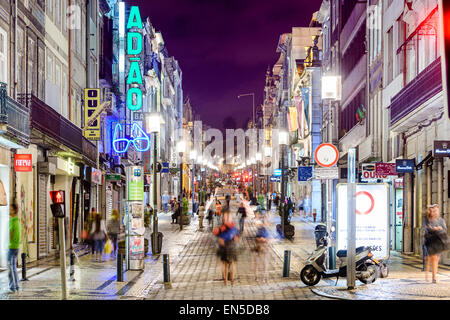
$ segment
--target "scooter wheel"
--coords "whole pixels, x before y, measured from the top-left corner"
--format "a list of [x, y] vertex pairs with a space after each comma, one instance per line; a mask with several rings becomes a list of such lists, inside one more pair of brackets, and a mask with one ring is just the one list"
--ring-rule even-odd
[[362, 264], [358, 269], [358, 271], [369, 271], [371, 275], [367, 277], [358, 277], [358, 280], [365, 284], [369, 284], [373, 283], [377, 279], [379, 270], [378, 266], [377, 266], [374, 264]]
[[320, 280], [321, 278], [321, 274], [311, 265], [309, 265], [304, 267], [301, 271], [300, 277], [302, 282], [306, 285], [309, 286], [313, 286], [317, 284]]

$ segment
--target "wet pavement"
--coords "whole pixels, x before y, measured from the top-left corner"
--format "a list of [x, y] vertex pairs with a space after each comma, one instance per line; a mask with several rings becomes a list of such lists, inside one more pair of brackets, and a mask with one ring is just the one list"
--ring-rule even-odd
[[[155, 257], [147, 253], [144, 271], [128, 271], [124, 273], [124, 282], [116, 282], [116, 260], [110, 256], [105, 262], [95, 262], [90, 254], [78, 258], [75, 265], [75, 281], [68, 281], [69, 299], [86, 300], [102, 299], [197, 300], [220, 300], [225, 299], [252, 300], [359, 299], [450, 299], [450, 267], [441, 267], [437, 284], [425, 283], [422, 260], [393, 253], [390, 260], [390, 273], [388, 278], [378, 279], [373, 284], [365, 285], [357, 281], [357, 289], [350, 291], [346, 290], [345, 279], [340, 279], [335, 287], [335, 279], [322, 280], [314, 287], [307, 287], [300, 281], [299, 276], [304, 261], [315, 248], [314, 235], [315, 223], [309, 218], [294, 216], [292, 222], [296, 228], [293, 241], [278, 239], [274, 229], [281, 218], [274, 212], [268, 213], [272, 238], [269, 248], [269, 264], [267, 281], [256, 280], [253, 265], [253, 252], [256, 230], [255, 221], [253, 213], [247, 218], [244, 233], [240, 240], [237, 264], [237, 276], [234, 285], [229, 284], [225, 286], [221, 277], [221, 264], [216, 254], [216, 241], [209, 229], [207, 219], [204, 220], [205, 229], [199, 231], [197, 215], [180, 233], [178, 224], [171, 224], [171, 213], [161, 213], [159, 217], [159, 230], [164, 234], [162, 252], [170, 255], [171, 286], [166, 286], [163, 282], [163, 271], [162, 256]], [[61, 299], [59, 261], [45, 263], [30, 269], [27, 274], [29, 281], [20, 282], [20, 291], [14, 294], [8, 294], [7, 272], [0, 272], [0, 299]], [[290, 276], [284, 279], [282, 275], [284, 250], [291, 250]], [[232, 200], [231, 205], [231, 212], [236, 221], [236, 214], [239, 201]], [[222, 197], [224, 192], [233, 190], [220, 190], [217, 196]]]

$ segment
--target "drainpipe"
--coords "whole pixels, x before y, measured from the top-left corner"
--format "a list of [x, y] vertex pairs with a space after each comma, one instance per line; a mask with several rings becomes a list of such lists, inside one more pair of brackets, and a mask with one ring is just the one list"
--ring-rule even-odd
[[15, 23], [14, 22], [15, 30], [14, 28], [15, 53], [15, 57], [14, 61], [15, 65], [14, 67], [15, 73], [14, 79], [15, 84], [14, 87], [15, 97], [17, 101], [17, 97], [18, 91], [17, 93], [18, 81], [18, 74], [17, 63], [18, 51], [17, 46], [18, 42], [17, 35], [17, 4], [18, 0], [15, 1], [15, 6], [14, 11], [15, 9], [15, 15], [14, 19]]

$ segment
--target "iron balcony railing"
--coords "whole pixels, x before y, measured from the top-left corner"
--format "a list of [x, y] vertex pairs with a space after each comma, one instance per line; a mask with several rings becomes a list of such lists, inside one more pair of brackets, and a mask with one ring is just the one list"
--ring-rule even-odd
[[390, 125], [393, 125], [400, 120], [412, 112], [433, 96], [439, 93], [442, 89], [441, 59], [439, 57], [428, 66], [411, 81], [397, 94], [391, 98], [390, 113], [391, 116], [390, 121]]
[[30, 115], [29, 108], [19, 103], [11, 98], [7, 96], [7, 84], [0, 82], [0, 124], [7, 125], [7, 130], [5, 134], [9, 140], [15, 141], [15, 142], [26, 147], [30, 144]]

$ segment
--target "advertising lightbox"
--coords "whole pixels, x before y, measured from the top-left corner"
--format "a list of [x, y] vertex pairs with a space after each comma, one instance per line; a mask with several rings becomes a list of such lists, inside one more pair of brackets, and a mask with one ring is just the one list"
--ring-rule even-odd
[[[384, 260], [389, 258], [389, 247], [390, 242], [389, 237], [389, 187], [386, 183], [378, 184], [364, 184], [356, 184], [356, 247], [363, 246], [371, 247], [373, 253], [375, 258]], [[336, 235], [337, 239], [337, 250], [347, 249], [347, 184], [338, 184], [336, 187], [337, 209]]]

